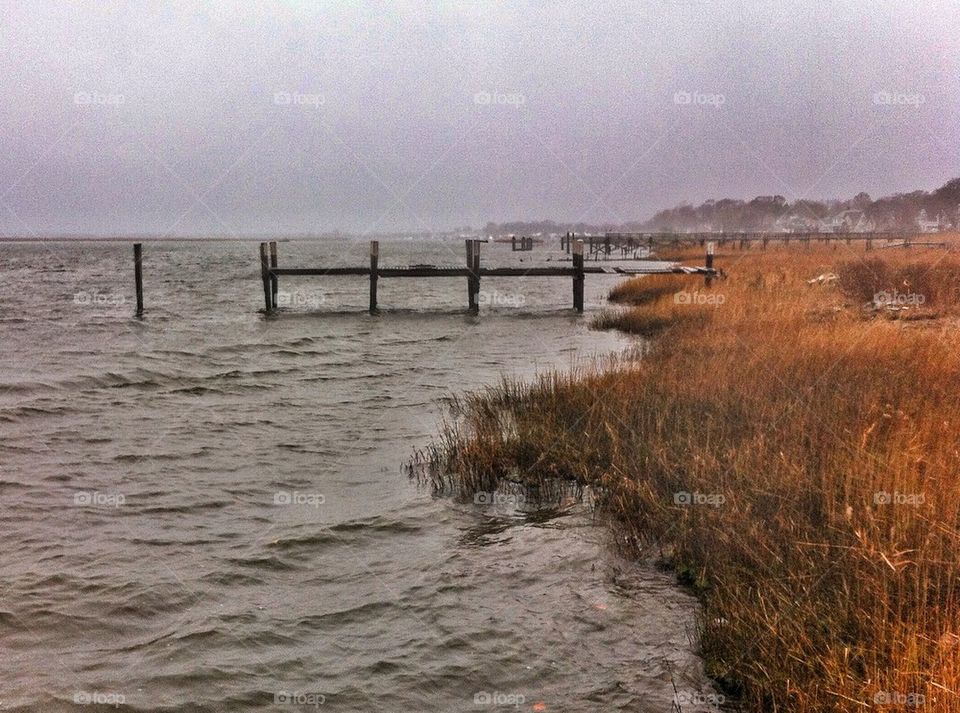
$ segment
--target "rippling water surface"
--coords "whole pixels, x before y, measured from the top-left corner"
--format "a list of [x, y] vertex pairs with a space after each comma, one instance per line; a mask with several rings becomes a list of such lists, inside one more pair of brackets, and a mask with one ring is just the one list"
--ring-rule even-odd
[[[2, 596], [0, 603], [0, 709], [54, 711], [117, 705], [120, 710], [218, 711], [315, 709], [337, 711], [670, 711], [675, 691], [707, 690], [689, 642], [695, 604], [663, 573], [617, 560], [583, 507], [526, 513], [435, 498], [400, 473], [412, 449], [430, 443], [446, 397], [509, 375], [525, 376], [621, 350], [628, 344], [613, 334], [592, 332], [569, 308], [572, 288], [566, 278], [485, 280], [481, 316], [465, 314], [465, 280], [380, 280], [381, 315], [366, 315], [367, 283], [361, 278], [282, 278], [280, 315], [263, 316], [256, 243], [146, 244], [144, 252], [146, 319], [132, 319], [132, 247], [124, 243], [0, 245], [0, 464]], [[429, 244], [397, 240], [381, 243], [381, 265], [462, 264], [463, 243]], [[280, 264], [365, 264], [365, 247], [281, 242]], [[559, 252], [511, 253], [508, 245], [483, 245], [485, 264], [537, 263], [559, 259]], [[587, 278], [588, 313], [598, 308], [615, 277]]]

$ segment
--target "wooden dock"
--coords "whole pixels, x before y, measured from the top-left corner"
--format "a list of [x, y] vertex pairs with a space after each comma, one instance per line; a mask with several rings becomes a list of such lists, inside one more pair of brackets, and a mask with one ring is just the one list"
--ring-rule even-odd
[[369, 307], [370, 312], [377, 312], [377, 291], [379, 279], [404, 278], [467, 278], [468, 308], [474, 312], [479, 312], [480, 281], [486, 277], [564, 277], [572, 280], [573, 307], [578, 312], [583, 312], [584, 276], [591, 274], [617, 274], [626, 276], [654, 274], [677, 274], [702, 275], [709, 281], [716, 273], [712, 265], [712, 246], [708, 251], [707, 266], [701, 267], [651, 265], [639, 267], [585, 266], [584, 261], [584, 244], [581, 239], [573, 242], [572, 267], [541, 266], [537, 267], [480, 267], [480, 240], [465, 240], [465, 267], [425, 265], [412, 265], [401, 267], [381, 267], [379, 263], [380, 253], [379, 241], [370, 241], [370, 266], [342, 267], [279, 267], [276, 242], [260, 242], [260, 261], [265, 310], [268, 314], [276, 309], [279, 278], [286, 276], [312, 276], [319, 277], [352, 276], [368, 277], [370, 290]]
[[[380, 242], [370, 241], [369, 266], [331, 267], [279, 267], [278, 241], [259, 242], [261, 276], [265, 310], [268, 314], [278, 307], [279, 278], [285, 276], [314, 276], [318, 277], [359, 276], [369, 279], [369, 310], [376, 313], [378, 284], [380, 278], [467, 278], [468, 306], [472, 312], [479, 312], [480, 281], [485, 277], [565, 277], [572, 281], [573, 308], [583, 313], [583, 287], [586, 274], [616, 274], [625, 276], [659, 274], [702, 275], [708, 287], [719, 273], [713, 266], [715, 247], [729, 244], [742, 249], [752, 243], [759, 243], [765, 249], [770, 241], [779, 241], [783, 244], [797, 243], [809, 248], [812, 242], [862, 241], [866, 250], [872, 250], [876, 241], [879, 248], [954, 247], [952, 242], [931, 240], [932, 235], [916, 232], [826, 233], [746, 233], [607, 233], [603, 236], [577, 235], [569, 231], [560, 237], [560, 247], [572, 256], [565, 266], [481, 267], [480, 246], [486, 241], [465, 239], [466, 262], [464, 266], [411, 265], [400, 267], [380, 267]], [[689, 267], [673, 263], [667, 266], [653, 264], [634, 255], [637, 267], [585, 265], [586, 257], [592, 255], [597, 262], [602, 255], [608, 260], [616, 249], [625, 257], [630, 251], [666, 245], [673, 247], [698, 245], [706, 246], [704, 267]], [[144, 315], [142, 243], [134, 243], [134, 270], [137, 318]], [[530, 251], [538, 240], [524, 237], [518, 241], [515, 237], [510, 241], [512, 251]]]

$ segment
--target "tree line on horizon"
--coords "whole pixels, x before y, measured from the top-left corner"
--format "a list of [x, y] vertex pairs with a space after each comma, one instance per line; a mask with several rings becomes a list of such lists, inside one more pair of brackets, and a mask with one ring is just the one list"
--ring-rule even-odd
[[483, 228], [484, 233], [490, 235], [523, 235], [574, 232], [580, 233], [661, 231], [666, 232], [794, 232], [844, 230], [879, 231], [960, 229], [960, 178], [955, 178], [931, 192], [921, 190], [873, 199], [864, 191], [847, 200], [822, 200], [800, 199], [790, 202], [783, 195], [759, 196], [749, 200], [727, 198], [707, 200], [697, 206], [687, 203], [659, 211], [647, 221], [635, 221], [618, 224], [560, 223], [550, 220], [535, 221], [489, 222]]

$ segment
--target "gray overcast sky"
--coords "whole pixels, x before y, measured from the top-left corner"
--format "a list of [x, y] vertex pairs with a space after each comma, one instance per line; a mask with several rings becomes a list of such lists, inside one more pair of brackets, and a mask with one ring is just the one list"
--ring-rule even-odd
[[414, 2], [55, 2], [3, 0], [0, 15], [0, 129], [0, 233], [25, 235], [63, 232], [168, 234], [424, 230], [512, 219], [616, 221], [639, 219], [683, 200], [779, 193], [791, 198], [875, 195], [936, 186], [960, 173], [960, 3], [949, 1], [876, 0], [836, 1], [645, 0], [634, 2]]

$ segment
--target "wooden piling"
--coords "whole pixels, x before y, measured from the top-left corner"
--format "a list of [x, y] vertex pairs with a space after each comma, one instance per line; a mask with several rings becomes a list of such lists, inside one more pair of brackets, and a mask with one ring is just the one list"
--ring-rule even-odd
[[261, 276], [263, 285], [265, 304], [265, 312], [270, 313], [272, 306], [272, 296], [271, 283], [269, 269], [269, 263], [267, 243], [261, 242], [259, 246], [261, 269]]
[[479, 292], [479, 268], [480, 264], [479, 255], [479, 241], [473, 240], [465, 240], [466, 258], [466, 265], [468, 272], [468, 306], [470, 311], [474, 313], [479, 313], [479, 308], [478, 298]]
[[[705, 267], [711, 271], [714, 267], [714, 261], [715, 245], [712, 241], [706, 243]], [[713, 275], [709, 273], [705, 277], [705, 286], [711, 286], [713, 279]]]
[[[274, 308], [278, 305], [278, 275], [271, 273], [271, 303]], [[278, 256], [277, 241], [270, 241], [269, 244], [270, 264], [271, 268], [276, 269], [278, 266]]]
[[[472, 272], [473, 256], [473, 241], [468, 238], [465, 242], [465, 260], [468, 273]], [[468, 274], [467, 280], [468, 292], [468, 308], [472, 311], [474, 307], [473, 302], [472, 277], [471, 274]], [[512, 238], [512, 244], [515, 244], [515, 239]]]
[[582, 240], [577, 240], [574, 245], [573, 252], [573, 266], [574, 270], [573, 281], [573, 304], [574, 308], [578, 313], [582, 313], [584, 309], [584, 257], [583, 252], [584, 244]]
[[135, 243], [133, 247], [134, 249], [134, 261], [136, 304], [136, 317], [142, 317], [143, 311], [143, 297], [142, 274], [142, 243]]
[[370, 243], [370, 274], [369, 297], [369, 310], [371, 314], [377, 312], [377, 296], [378, 276], [379, 241], [373, 240]]
[[474, 309], [475, 313], [479, 311], [479, 305], [478, 301], [480, 289], [480, 277], [481, 273], [480, 252], [480, 246], [481, 244], [479, 240], [474, 240], [473, 261], [472, 271], [473, 275]]

